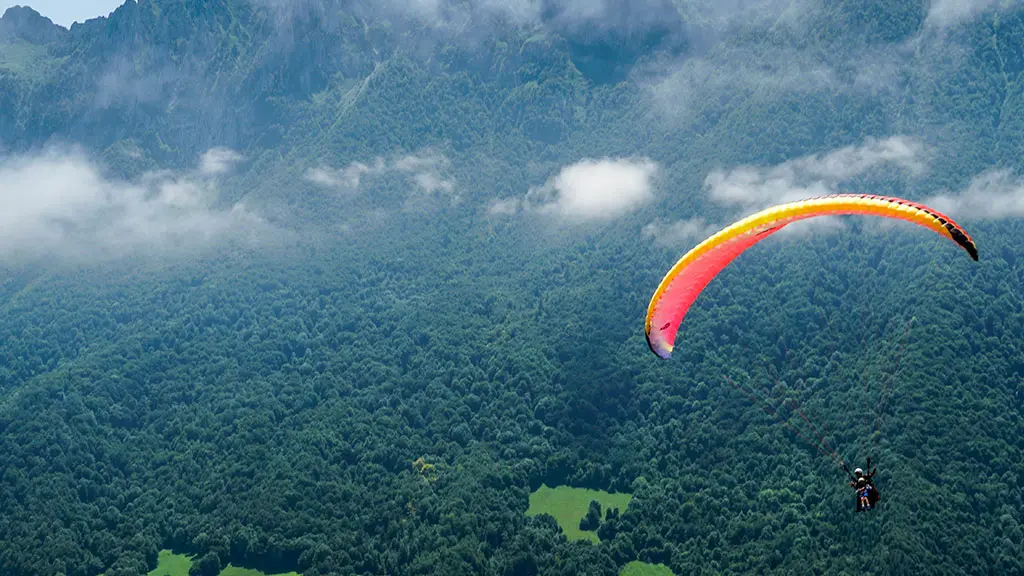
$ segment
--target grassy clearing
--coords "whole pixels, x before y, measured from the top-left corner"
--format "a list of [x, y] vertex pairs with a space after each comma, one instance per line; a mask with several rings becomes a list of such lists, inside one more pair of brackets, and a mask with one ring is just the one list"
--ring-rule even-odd
[[662, 564], [651, 564], [638, 561], [634, 561], [625, 565], [618, 576], [674, 576], [673, 572], [666, 566]]
[[[196, 557], [173, 553], [169, 550], [160, 550], [157, 567], [150, 572], [148, 576], [188, 576], [192, 561]], [[268, 575], [261, 571], [233, 566], [229, 564], [221, 570], [219, 576], [299, 576], [297, 572], [292, 572]]]
[[156, 568], [150, 572], [148, 576], [187, 576], [194, 557], [181, 554], [176, 554], [168, 550], [160, 550], [158, 558], [158, 564]]
[[297, 572], [290, 572], [272, 575], [267, 575], [263, 572], [255, 570], [237, 567], [229, 564], [220, 572], [219, 576], [299, 576]]
[[601, 503], [602, 519], [608, 508], [619, 508], [620, 513], [624, 512], [633, 495], [622, 493], [613, 494], [603, 491], [563, 486], [553, 488], [543, 485], [530, 495], [530, 504], [526, 514], [530, 516], [546, 513], [554, 517], [568, 539], [588, 539], [594, 542], [598, 541], [596, 531], [579, 531], [579, 523], [586, 515], [591, 499]]

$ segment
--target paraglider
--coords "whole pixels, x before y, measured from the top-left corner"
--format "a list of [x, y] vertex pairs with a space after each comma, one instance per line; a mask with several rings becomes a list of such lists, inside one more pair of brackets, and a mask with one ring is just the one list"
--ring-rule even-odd
[[871, 471], [866, 473], [860, 468], [855, 468], [853, 478], [849, 484], [856, 490], [857, 496], [856, 512], [871, 510], [880, 498], [879, 494], [874, 484], [873, 479], [878, 469], [871, 469], [871, 458], [868, 456], [867, 465]]
[[665, 360], [671, 356], [678, 327], [692, 304], [708, 283], [733, 260], [750, 247], [795, 221], [821, 216], [858, 214], [900, 219], [926, 227], [956, 242], [977, 262], [978, 258], [977, 247], [968, 234], [950, 218], [927, 206], [898, 198], [861, 194], [836, 194], [783, 204], [768, 208], [735, 222], [706, 239], [680, 258], [664, 277], [651, 299], [646, 316], [645, 331], [648, 344], [652, 352]]
[[[678, 328], [690, 307], [708, 283], [731, 262], [750, 247], [795, 221], [822, 216], [859, 214], [904, 220], [928, 228], [953, 241], [967, 252], [973, 260], [978, 261], [978, 250], [970, 236], [949, 217], [925, 205], [898, 198], [863, 194], [835, 194], [773, 206], [737, 221], [709, 237], [681, 257], [662, 279], [649, 303], [645, 325], [647, 343], [651, 351], [661, 358], [668, 359], [672, 353]], [[857, 511], [871, 510], [880, 497], [873, 481], [875, 472], [868, 463], [869, 473], [854, 474], [806, 416], [798, 412], [820, 439], [820, 444], [809, 440], [824, 454], [833, 458], [845, 471], [857, 493]], [[774, 410], [767, 408], [769, 412], [800, 436], [806, 438]], [[743, 391], [747, 392], [726, 375], [726, 380]], [[747, 393], [753, 401], [757, 396]]]

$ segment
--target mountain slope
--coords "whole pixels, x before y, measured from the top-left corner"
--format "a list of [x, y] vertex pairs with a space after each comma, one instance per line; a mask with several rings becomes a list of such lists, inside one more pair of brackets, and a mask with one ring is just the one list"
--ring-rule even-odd
[[[613, 574], [633, 559], [666, 564], [676, 573], [1016, 573], [1022, 569], [1024, 378], [1020, 197], [1021, 10], [991, 7], [957, 16], [924, 2], [749, 2], [726, 11], [716, 2], [569, 3], [248, 1], [141, 0], [66, 31], [27, 9], [9, 9], [0, 22], [0, 197], [5, 212], [0, 243], [0, 574], [146, 574], [163, 547], [201, 555], [195, 566], [240, 565], [313, 574]], [[751, 249], [709, 286], [685, 321], [675, 359], [663, 363], [647, 351], [642, 316], [661, 274], [703, 235], [764, 203], [837, 189], [900, 195], [947, 206], [979, 243], [978, 264], [930, 232], [851, 218], [833, 227], [798, 229]], [[602, 523], [600, 544], [567, 542], [550, 517], [525, 517], [529, 492], [545, 482], [633, 492], [630, 508]], [[879, 465], [880, 510], [856, 516], [844, 475], [815, 443], [859, 466], [870, 453]]]

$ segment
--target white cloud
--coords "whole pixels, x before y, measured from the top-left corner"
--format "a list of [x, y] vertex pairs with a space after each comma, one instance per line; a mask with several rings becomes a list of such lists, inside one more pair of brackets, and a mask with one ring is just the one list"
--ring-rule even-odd
[[536, 22], [540, 19], [542, 0], [482, 0], [470, 4], [466, 4], [444, 0], [380, 0], [377, 4], [378, 8], [389, 14], [397, 13], [412, 16], [422, 23], [434, 28], [464, 25], [472, 16], [495, 15], [510, 18], [513, 22], [520, 23]]
[[427, 194], [432, 194], [439, 190], [450, 193], [454, 188], [454, 181], [441, 178], [438, 174], [431, 172], [420, 172], [413, 175], [413, 180], [421, 190]]
[[[839, 193], [842, 184], [853, 179], [871, 178], [890, 168], [911, 176], [920, 176], [927, 168], [927, 150], [917, 139], [896, 136], [885, 139], [867, 139], [861, 145], [844, 147], [821, 154], [808, 155], [771, 166], [740, 166], [727, 170], [713, 170], [705, 179], [705, 189], [711, 201], [722, 206], [737, 208], [741, 212], [749, 213], [777, 204], [817, 196]], [[643, 229], [643, 233], [653, 239], [655, 244], [673, 247], [701, 240], [721, 228], [725, 224], [712, 224], [699, 216], [670, 223], [652, 222]], [[779, 233], [802, 234], [815, 231], [840, 229], [846, 227], [841, 219], [829, 217], [819, 217], [788, 225]]]
[[243, 156], [237, 152], [228, 148], [222, 147], [215, 147], [208, 150], [201, 155], [200, 164], [200, 172], [206, 175], [217, 175], [224, 174], [232, 170], [235, 164], [244, 160]]
[[454, 192], [454, 180], [445, 178], [442, 174], [450, 166], [447, 158], [441, 155], [433, 153], [418, 156], [411, 155], [400, 158], [394, 164], [394, 169], [411, 175], [412, 180], [423, 193], [430, 194], [440, 190], [449, 193]]
[[658, 170], [656, 164], [647, 159], [606, 159], [599, 160], [587, 159], [564, 168], [540, 187], [531, 188], [524, 197], [493, 201], [487, 210], [491, 214], [512, 214], [520, 210], [550, 215], [566, 221], [577, 222], [612, 219], [635, 209], [652, 199], [652, 179]]
[[406, 155], [390, 161], [378, 158], [370, 165], [354, 161], [344, 168], [334, 169], [321, 166], [307, 170], [305, 178], [309, 181], [324, 187], [354, 192], [359, 190], [365, 178], [395, 172], [406, 174], [417, 191], [430, 196], [439, 191], [450, 194], [454, 193], [456, 184], [454, 179], [445, 176], [450, 166], [449, 160], [443, 155], [428, 151], [419, 155]]
[[668, 223], [657, 221], [646, 225], [642, 230], [642, 234], [647, 237], [651, 237], [656, 245], [671, 247], [677, 247], [683, 245], [692, 245], [704, 239], [715, 232], [719, 227], [712, 224], [700, 216]]
[[19, 261], [38, 258], [96, 261], [132, 255], [165, 254], [179, 250], [200, 248], [220, 239], [246, 237], [263, 229], [262, 220], [241, 204], [220, 208], [215, 207], [218, 196], [216, 183], [202, 166], [194, 172], [178, 173], [170, 171], [152, 172], [133, 182], [110, 179], [82, 151], [51, 148], [41, 153], [14, 157], [0, 157], [0, 261]]
[[666, 64], [660, 61], [647, 70], [639, 73], [640, 81], [659, 110], [672, 118], [687, 118], [708, 102], [714, 102], [712, 95], [727, 94], [731, 96], [765, 90], [777, 93], [809, 93], [831, 88], [839, 84], [834, 70], [823, 62], [792, 49], [758, 51], [737, 47], [730, 47], [720, 52], [701, 57], [690, 57], [680, 62]]
[[1020, 0], [933, 0], [930, 5], [925, 24], [937, 27], [944, 27], [970, 20], [994, 8], [1010, 9], [1020, 4]]
[[523, 202], [522, 198], [514, 197], [516, 198], [510, 198], [491, 201], [488, 206], [488, 214], [495, 215], [513, 215], [520, 211], [523, 206]]
[[[494, 33], [493, 19], [523, 26], [543, 26], [555, 30], [570, 29], [586, 25], [591, 27], [636, 29], [662, 24], [671, 18], [680, 18], [679, 11], [672, 0], [635, 0], [628, 2], [617, 0], [476, 0], [472, 2], [453, 0], [376, 0], [354, 3], [353, 11], [366, 17], [394, 20], [413, 19], [421, 26], [419, 31], [450, 31], [457, 35], [469, 35], [475, 32]], [[249, 0], [254, 3], [271, 9], [279, 22], [286, 22], [290, 19], [309, 18], [310, 14], [327, 15], [335, 7], [323, 0]], [[787, 3], [791, 0], [740, 0], [730, 7], [737, 11], [740, 5], [755, 4]], [[701, 0], [701, 10], [723, 12], [716, 7], [721, 0]]]
[[957, 194], [945, 192], [930, 198], [924, 202], [940, 211], [948, 213], [951, 217], [958, 218], [998, 219], [1024, 217], [1024, 178], [1015, 175], [1009, 170], [1002, 169], [987, 171], [973, 178], [968, 187]]
[[113, 57], [96, 79], [96, 89], [93, 104], [96, 108], [104, 109], [124, 104], [155, 103], [169, 97], [175, 85], [181, 83], [185, 77], [184, 72], [166, 63], [150, 68], [142, 67], [129, 55], [122, 54]]
[[306, 174], [306, 179], [316, 184], [326, 187], [349, 191], [354, 191], [358, 189], [364, 175], [373, 171], [372, 167], [360, 162], [353, 162], [341, 169], [334, 169], [323, 167], [309, 169]]
[[680, 56], [667, 56], [649, 61], [633, 70], [632, 79], [645, 91], [654, 111], [669, 120], [683, 123], [705, 117], [700, 113], [708, 111], [708, 118], [718, 118], [726, 102], [734, 99], [773, 102], [785, 97], [819, 94], [828, 97], [839, 93], [868, 98], [903, 90], [915, 73], [925, 66], [922, 54], [928, 51], [940, 51], [946, 59], [955, 45], [947, 40], [936, 41], [936, 35], [919, 33], [893, 42], [880, 42], [866, 37], [839, 53], [805, 42], [826, 16], [819, 0], [768, 1], [754, 0], [735, 0], [716, 2], [698, 0], [681, 5], [688, 25], [691, 47]]
[[808, 197], [838, 192], [837, 185], [856, 177], [862, 177], [885, 167], [894, 167], [913, 176], [922, 174], [926, 167], [924, 147], [916, 140], [900, 136], [880, 140], [868, 139], [863, 145], [846, 147], [821, 155], [809, 155], [769, 167], [741, 166], [727, 171], [715, 170], [706, 177], [705, 184], [712, 199], [721, 204], [758, 208]]

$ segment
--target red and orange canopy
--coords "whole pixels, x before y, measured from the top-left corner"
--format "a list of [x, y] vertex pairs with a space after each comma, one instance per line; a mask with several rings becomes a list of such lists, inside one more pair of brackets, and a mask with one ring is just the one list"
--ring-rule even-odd
[[671, 355], [677, 330], [687, 311], [706, 285], [733, 260], [748, 248], [794, 221], [820, 216], [858, 214], [900, 219], [926, 227], [952, 240], [965, 249], [974, 260], [978, 260], [977, 247], [968, 234], [950, 218], [924, 205], [893, 197], [851, 194], [838, 194], [777, 205], [761, 211], [738, 221], [706, 239], [679, 259], [662, 280], [649, 303], [645, 328], [648, 344], [653, 352], [664, 359]]

